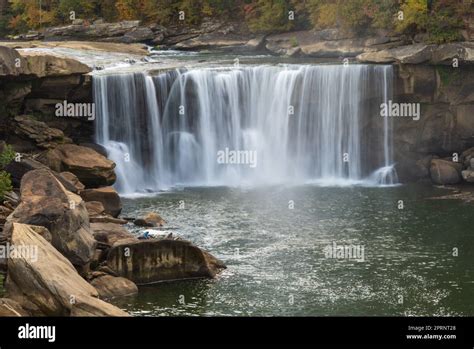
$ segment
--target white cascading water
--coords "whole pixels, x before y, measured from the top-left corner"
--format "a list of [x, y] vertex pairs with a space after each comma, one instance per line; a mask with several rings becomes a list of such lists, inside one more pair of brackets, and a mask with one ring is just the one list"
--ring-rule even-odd
[[[96, 132], [97, 142], [108, 149], [110, 158], [117, 163], [117, 190], [123, 194], [158, 191], [175, 186], [253, 185], [279, 183], [315, 183], [323, 185], [368, 184], [390, 185], [398, 181], [392, 162], [391, 129], [390, 120], [381, 118], [379, 106], [391, 97], [392, 71], [391, 66], [350, 65], [290, 65], [172, 71], [153, 76], [146, 73], [104, 75], [94, 75], [94, 99], [97, 110]], [[218, 163], [218, 153], [226, 150], [254, 152], [256, 159], [253, 167], [248, 164]], [[365, 127], [372, 122], [379, 125], [378, 129]]]

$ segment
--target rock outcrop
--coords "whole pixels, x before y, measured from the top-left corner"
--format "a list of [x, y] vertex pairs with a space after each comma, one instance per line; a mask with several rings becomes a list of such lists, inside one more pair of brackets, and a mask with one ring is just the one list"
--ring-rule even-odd
[[116, 180], [116, 176], [114, 171], [115, 163], [88, 147], [83, 147], [73, 144], [64, 144], [45, 152], [38, 157], [38, 160], [56, 172], [63, 172], [65, 171], [73, 173], [85, 186], [94, 188], [113, 184]]
[[52, 245], [71, 261], [75, 266], [86, 266], [91, 260], [95, 250], [95, 243], [89, 223], [89, 219], [85, 205], [80, 196], [67, 191], [54, 175], [46, 169], [37, 169], [25, 174], [21, 182], [21, 203], [8, 218], [7, 223], [21, 223], [42, 226], [48, 229], [52, 236]]
[[50, 244], [25, 224], [13, 223], [11, 241], [14, 246], [34, 247], [36, 251], [36, 256], [25, 254], [18, 258], [9, 258], [8, 263], [8, 271], [6, 285], [7, 297], [18, 303], [30, 314], [40, 316], [66, 316], [70, 315], [77, 316], [81, 315], [102, 316], [126, 316], [126, 313], [112, 305], [99, 300], [96, 289], [79, 276], [71, 263]]
[[44, 34], [46, 39], [80, 39], [97, 40], [128, 43], [148, 41], [154, 38], [155, 34], [149, 27], [141, 26], [139, 21], [124, 21], [113, 23], [107, 23], [100, 21], [91, 24], [81, 20], [69, 25], [57, 27], [53, 27], [46, 29]]
[[443, 64], [452, 65], [454, 57], [464, 64], [474, 64], [474, 43], [470, 42], [461, 42], [439, 45], [431, 45], [421, 43], [386, 49], [363, 53], [357, 56], [358, 61], [369, 63], [386, 63], [415, 64], [428, 63], [438, 65]]

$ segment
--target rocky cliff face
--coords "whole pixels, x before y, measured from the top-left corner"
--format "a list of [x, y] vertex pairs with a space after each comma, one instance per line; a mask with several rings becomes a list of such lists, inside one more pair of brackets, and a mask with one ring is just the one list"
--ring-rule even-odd
[[20, 52], [14, 49], [0, 46], [0, 121], [3, 126], [0, 131], [0, 138], [18, 147], [20, 152], [28, 150], [28, 135], [21, 136], [15, 131], [18, 127], [18, 121], [13, 117], [23, 114], [29, 114], [41, 121], [45, 121], [48, 125], [65, 133], [77, 142], [85, 142], [90, 141], [93, 130], [92, 122], [85, 119], [68, 119], [67, 122], [54, 117], [55, 105], [64, 101], [73, 102], [92, 102], [92, 96], [91, 77], [86, 75], [92, 70], [87, 66], [73, 59], [49, 54], [39, 53]]
[[415, 120], [409, 117], [393, 117], [395, 156], [395, 160], [402, 180], [415, 180], [429, 177], [427, 170], [431, 162], [426, 159], [433, 156], [461, 162], [463, 152], [474, 146], [474, 65], [462, 65], [456, 68], [451, 66], [433, 65], [396, 65], [395, 73], [394, 100], [400, 103], [420, 103], [420, 120]]

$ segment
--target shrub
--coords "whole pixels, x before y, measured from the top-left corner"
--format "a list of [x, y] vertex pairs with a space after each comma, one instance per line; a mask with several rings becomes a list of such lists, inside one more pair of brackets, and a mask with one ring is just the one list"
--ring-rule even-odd
[[3, 170], [0, 170], [0, 200], [3, 200], [5, 194], [12, 190], [12, 186], [10, 174], [2, 169], [7, 165], [15, 158], [15, 153], [10, 145], [6, 145], [3, 150], [0, 154], [0, 168]]

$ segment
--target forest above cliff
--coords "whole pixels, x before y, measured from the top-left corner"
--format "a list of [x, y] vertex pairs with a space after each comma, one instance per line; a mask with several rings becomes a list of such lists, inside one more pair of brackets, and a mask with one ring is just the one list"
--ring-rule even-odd
[[165, 26], [187, 26], [200, 25], [203, 20], [213, 19], [239, 21], [253, 33], [274, 33], [298, 30], [336, 28], [360, 34], [380, 33], [403, 34], [411, 36], [422, 35], [427, 43], [441, 43], [468, 40], [473, 30], [474, 3], [468, 0], [406, 0], [402, 1], [388, 0], [207, 0], [43, 0], [39, 1], [25, 0], [0, 0], [0, 37], [12, 34], [25, 33], [30, 30], [41, 30], [45, 28], [73, 23], [75, 19], [84, 19], [92, 23], [98, 19], [108, 22], [127, 20], [141, 20], [143, 24], [153, 23]]

